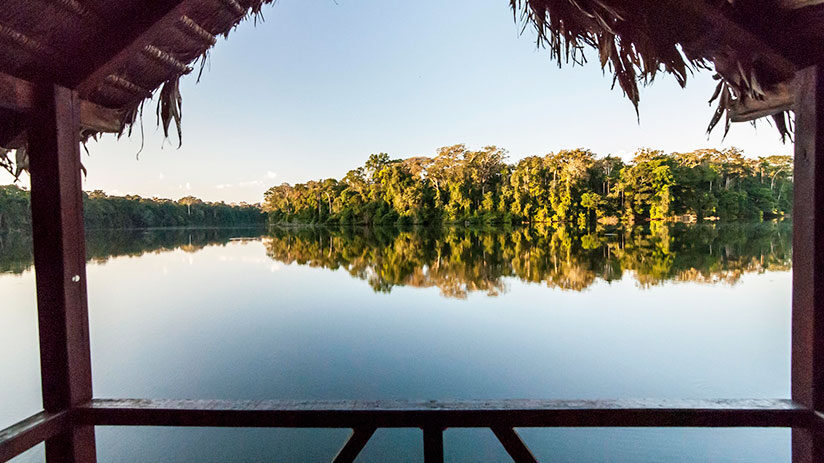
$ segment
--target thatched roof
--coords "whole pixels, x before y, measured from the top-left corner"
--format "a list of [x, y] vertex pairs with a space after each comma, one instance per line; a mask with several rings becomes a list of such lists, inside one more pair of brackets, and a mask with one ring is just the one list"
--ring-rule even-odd
[[[715, 70], [720, 83], [713, 98], [718, 105], [709, 128], [724, 119], [728, 123], [774, 115], [783, 135], [788, 128], [785, 112], [793, 106], [793, 80], [796, 70], [824, 56], [824, 0], [509, 0], [517, 21], [537, 31], [539, 45], [547, 48], [559, 65], [583, 62], [588, 55], [597, 58], [637, 109], [640, 86], [650, 82], [661, 73], [671, 74], [683, 87], [694, 69]], [[157, 112], [167, 134], [171, 123], [180, 124], [181, 108], [179, 78], [195, 73], [219, 35], [227, 35], [241, 20], [258, 17], [263, 6], [273, 0], [156, 0], [149, 2], [130, 0], [0, 0], [0, 146], [17, 147], [24, 143], [26, 95], [32, 95], [31, 83], [45, 80], [76, 89], [85, 106], [81, 122], [86, 136], [102, 132], [123, 132], [138, 118], [143, 103], [155, 93], [158, 97]]]
[[[130, 0], [0, 0], [0, 73], [30, 82], [53, 81], [78, 91], [80, 98], [105, 108], [117, 110], [118, 123], [96, 128], [107, 131], [122, 130], [134, 122], [142, 102], [159, 92], [157, 111], [168, 134], [169, 124], [180, 122], [181, 102], [178, 83], [181, 76], [199, 73], [198, 67], [219, 36], [226, 36], [241, 21], [248, 18], [259, 19], [263, 5], [274, 0], [155, 0], [150, 2]], [[2, 120], [14, 116], [0, 111], [0, 146], [18, 146], [23, 140], [18, 132], [12, 140]], [[12, 84], [0, 79], [0, 86]]]
[[652, 82], [659, 73], [669, 73], [684, 87], [692, 71], [703, 69], [713, 70], [719, 83], [710, 101], [717, 104], [708, 131], [724, 118], [727, 131], [731, 122], [749, 121], [772, 115], [783, 137], [789, 130], [787, 112], [794, 105], [793, 80], [797, 69], [814, 63], [824, 52], [824, 2], [817, 0], [510, 0], [513, 10], [537, 31], [539, 45], [547, 48], [558, 64], [583, 62], [589, 50], [614, 77], [614, 81], [638, 109], [639, 86]]

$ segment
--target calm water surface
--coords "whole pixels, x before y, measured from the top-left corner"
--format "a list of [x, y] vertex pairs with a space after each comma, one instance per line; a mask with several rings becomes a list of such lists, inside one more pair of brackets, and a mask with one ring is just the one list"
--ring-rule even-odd
[[[736, 224], [713, 226], [661, 226], [578, 235], [553, 229], [475, 230], [456, 228], [437, 230], [282, 228], [270, 230], [176, 230], [89, 232], [88, 279], [95, 395], [101, 397], [268, 399], [699, 398], [782, 398], [789, 397], [791, 224]], [[521, 429], [521, 434], [540, 461], [735, 461], [778, 462], [791, 460], [789, 430]], [[97, 428], [99, 460], [120, 462], [329, 461], [349, 434], [347, 430], [225, 430], [142, 428]], [[40, 410], [35, 296], [29, 237], [0, 236], [0, 378], [0, 428]], [[420, 430], [379, 430], [371, 440], [359, 462], [422, 461]], [[510, 461], [489, 430], [455, 430], [445, 433], [445, 452], [448, 461]], [[18, 461], [42, 461], [42, 448], [35, 448]]]

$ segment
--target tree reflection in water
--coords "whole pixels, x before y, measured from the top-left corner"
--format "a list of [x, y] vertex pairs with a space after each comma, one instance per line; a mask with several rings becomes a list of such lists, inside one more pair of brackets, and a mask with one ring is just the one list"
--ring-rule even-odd
[[[253, 237], [258, 238], [266, 231], [261, 227], [249, 228], [214, 228], [192, 229], [177, 228], [88, 230], [86, 234], [86, 252], [88, 261], [103, 263], [111, 258], [121, 256], [137, 257], [149, 253], [161, 253], [180, 249], [186, 252], [196, 252], [207, 246], [224, 245], [239, 237]], [[7, 273], [18, 274], [30, 269], [33, 263], [31, 234], [13, 232], [4, 234], [0, 233], [0, 274]]]
[[[180, 249], [187, 252], [196, 252], [206, 246], [224, 245], [239, 237], [262, 238], [268, 256], [276, 261], [330, 269], [344, 269], [356, 278], [367, 281], [376, 292], [390, 292], [394, 286], [437, 287], [445, 297], [466, 298], [469, 293], [482, 292], [492, 297], [506, 292], [508, 277], [546, 285], [551, 288], [581, 291], [598, 281], [615, 281], [629, 273], [643, 289], [670, 281], [734, 284], [745, 272], [788, 271], [791, 267], [792, 223], [730, 223], [714, 225], [669, 224], [654, 222], [644, 227], [604, 229], [588, 234], [577, 234], [564, 227], [484, 228], [445, 227], [441, 228], [350, 227], [277, 227], [270, 229], [178, 229], [89, 231], [87, 235], [87, 258], [99, 263], [116, 256], [137, 256]], [[0, 235], [0, 273], [20, 273], [32, 268], [31, 236], [20, 234]]]
[[506, 292], [506, 279], [510, 277], [566, 290], [582, 291], [597, 281], [614, 281], [629, 273], [644, 288], [672, 281], [734, 284], [744, 273], [787, 270], [791, 268], [791, 223], [775, 223], [704, 225], [653, 223], [646, 226], [627, 229], [602, 230], [597, 233], [575, 234], [563, 227], [539, 227], [506, 229], [449, 227], [434, 229], [416, 229], [337, 227], [273, 228], [263, 240], [269, 257], [280, 262], [332, 269], [344, 268], [354, 277], [367, 281], [376, 292], [390, 292], [394, 286], [437, 287], [445, 297], [462, 298], [473, 292], [484, 292], [491, 297]]

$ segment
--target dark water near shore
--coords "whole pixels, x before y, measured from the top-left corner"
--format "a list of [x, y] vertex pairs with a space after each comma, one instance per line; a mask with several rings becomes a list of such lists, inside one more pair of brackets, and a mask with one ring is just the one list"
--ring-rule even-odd
[[[705, 398], [783, 398], [789, 395], [791, 223], [675, 225], [576, 234], [564, 229], [423, 229], [313, 228], [92, 231], [87, 236], [89, 292], [95, 395], [99, 397], [274, 399]], [[732, 429], [521, 429], [520, 433], [540, 461], [790, 461], [789, 430]], [[349, 433], [345, 430], [238, 430], [98, 428], [99, 461], [329, 461]], [[14, 353], [0, 356], [0, 428], [40, 410], [35, 297], [29, 237], [21, 235], [0, 236], [0, 352]], [[448, 461], [509, 461], [490, 431], [455, 429], [444, 434]], [[420, 430], [379, 430], [359, 461], [423, 461]], [[42, 449], [36, 448], [19, 461], [42, 461]]]

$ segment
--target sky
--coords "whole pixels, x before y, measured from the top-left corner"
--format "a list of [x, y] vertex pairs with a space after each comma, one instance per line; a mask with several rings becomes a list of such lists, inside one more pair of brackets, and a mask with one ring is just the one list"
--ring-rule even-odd
[[342, 176], [365, 161], [370, 153], [385, 152], [396, 158], [434, 154], [439, 147], [462, 143], [473, 149], [493, 144], [508, 150], [510, 163], [527, 156], [581, 147], [630, 159], [637, 148], [652, 147], [668, 152], [737, 146], [750, 157], [792, 153], [792, 144], [782, 144], [776, 128], [763, 121], [755, 129], [749, 124], [734, 124], [725, 140], [721, 126], [709, 137], [704, 132], [714, 109], [707, 104], [715, 84], [709, 71], [695, 75], [682, 90], [669, 75], [662, 75], [641, 93], [640, 121], [619, 88], [611, 89], [611, 77], [602, 74], [596, 54], [589, 52], [590, 63], [582, 67], [559, 67], [549, 59], [549, 51], [536, 48], [534, 33], [515, 22], [507, 0], [423, 0], [415, 2], [396, 0], [281, 0], [264, 10], [264, 23], [243, 22], [226, 40], [220, 38], [199, 83], [196, 72], [183, 78], [183, 146], [179, 148], [175, 134], [167, 141], [156, 127], [154, 102], [146, 104], [143, 139], [137, 127], [130, 138], [107, 137], [88, 144], [89, 155], [82, 154], [88, 175], [84, 181], [85, 190], [101, 189], [110, 194], [177, 198], [192, 195], [211, 201], [260, 203], [265, 190], [276, 184]]

